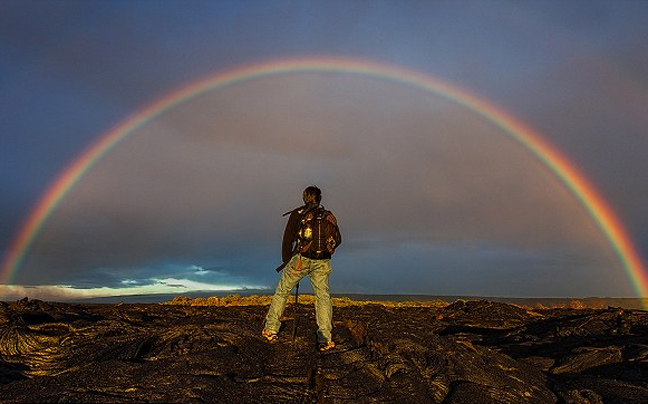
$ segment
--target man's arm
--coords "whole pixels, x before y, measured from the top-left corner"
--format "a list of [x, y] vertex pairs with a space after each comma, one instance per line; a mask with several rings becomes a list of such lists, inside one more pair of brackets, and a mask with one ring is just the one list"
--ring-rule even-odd
[[327, 219], [330, 222], [335, 226], [335, 232], [333, 236], [334, 242], [335, 240], [335, 244], [334, 248], [338, 248], [342, 241], [341, 232], [340, 232], [336, 217], [333, 215], [334, 214], [329, 212]]
[[288, 221], [285, 228], [283, 236], [282, 245], [282, 260], [285, 264], [290, 260], [293, 254], [294, 250], [294, 243], [296, 242], [298, 229], [299, 229], [299, 222], [300, 216], [296, 209], [291, 213]]

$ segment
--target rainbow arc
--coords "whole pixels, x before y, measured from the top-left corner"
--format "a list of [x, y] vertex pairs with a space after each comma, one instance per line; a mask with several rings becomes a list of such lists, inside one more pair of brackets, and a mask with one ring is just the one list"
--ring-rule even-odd
[[538, 158], [572, 193], [592, 218], [615, 252], [635, 290], [638, 297], [648, 297], [648, 277], [645, 264], [624, 227], [613, 210], [597, 190], [572, 162], [538, 133], [500, 108], [459, 87], [429, 75], [381, 63], [345, 58], [323, 57], [302, 58], [278, 60], [243, 66], [199, 80], [168, 94], [140, 110], [108, 132], [99, 137], [97, 141], [68, 166], [46, 191], [21, 228], [10, 246], [9, 253], [0, 270], [0, 283], [8, 284], [19, 269], [35, 238], [52, 213], [75, 185], [92, 167], [123, 140], [142, 126], [174, 107], [206, 92], [257, 79], [300, 72], [331, 72], [365, 76], [389, 81], [427, 91], [468, 109], [499, 128]]

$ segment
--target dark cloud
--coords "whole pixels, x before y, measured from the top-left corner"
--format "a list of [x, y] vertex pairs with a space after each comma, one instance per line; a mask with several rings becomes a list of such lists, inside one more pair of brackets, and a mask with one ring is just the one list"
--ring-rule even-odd
[[[379, 275], [366, 288], [407, 290], [413, 279], [404, 277], [394, 284], [390, 271], [407, 271], [413, 275], [443, 272], [438, 263], [445, 260], [469, 274], [479, 262], [481, 276], [491, 270], [483, 254], [496, 258], [497, 264], [521, 270], [538, 267], [531, 258], [510, 260], [507, 255], [518, 256], [516, 249], [538, 249], [551, 256], [555, 249], [566, 244], [580, 250], [605, 244], [586, 213], [561, 182], [522, 145], [469, 110], [434, 95], [377, 80], [341, 75], [298, 74], [252, 82], [210, 92], [179, 106], [131, 134], [101, 160], [75, 185], [35, 242], [32, 253], [40, 258], [26, 262], [20, 276], [23, 282], [42, 280], [40, 268], [51, 268], [54, 277], [80, 281], [85, 275], [99, 283], [117, 285], [127, 279], [138, 283], [156, 276], [208, 280], [214, 283], [240, 281], [263, 262], [275, 257], [285, 219], [279, 215], [300, 203], [299, 196], [304, 183], [324, 181], [324, 202], [338, 213], [350, 254], [363, 238], [366, 258], [356, 260]], [[453, 253], [471, 257], [456, 261], [433, 253], [436, 244], [464, 245], [466, 240], [493, 245], [485, 250], [458, 249]], [[204, 259], [224, 261], [222, 271], [210, 277], [185, 269]], [[257, 256], [251, 268], [240, 264], [241, 256]], [[110, 268], [112, 281], [100, 275], [102, 268]], [[353, 282], [354, 276], [341, 273], [340, 280]], [[411, 261], [411, 245], [417, 246], [415, 263]], [[176, 269], [164, 270], [164, 263], [175, 263]], [[486, 289], [500, 292], [500, 288], [481, 283]], [[126, 276], [134, 269], [147, 275]], [[273, 282], [260, 273], [254, 278]]]

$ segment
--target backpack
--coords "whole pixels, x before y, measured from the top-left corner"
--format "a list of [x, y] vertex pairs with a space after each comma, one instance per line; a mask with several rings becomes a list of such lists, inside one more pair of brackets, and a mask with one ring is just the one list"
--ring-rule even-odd
[[331, 257], [340, 241], [339, 232], [336, 219], [332, 212], [328, 211], [321, 206], [319, 206], [314, 209], [306, 211], [302, 214], [297, 235], [298, 237], [298, 243], [297, 247], [300, 254], [308, 258], [315, 259], [326, 259]]

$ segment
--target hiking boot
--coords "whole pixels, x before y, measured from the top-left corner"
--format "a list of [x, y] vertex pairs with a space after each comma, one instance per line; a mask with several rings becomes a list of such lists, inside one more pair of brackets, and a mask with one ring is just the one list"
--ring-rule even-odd
[[278, 337], [276, 333], [273, 333], [264, 328], [262, 332], [262, 336], [269, 342], [276, 342], [278, 338]]
[[325, 352], [330, 350], [334, 348], [335, 347], [335, 343], [333, 341], [329, 341], [327, 342], [318, 344], [318, 350], [321, 352]]

